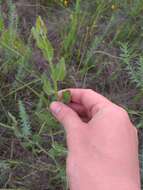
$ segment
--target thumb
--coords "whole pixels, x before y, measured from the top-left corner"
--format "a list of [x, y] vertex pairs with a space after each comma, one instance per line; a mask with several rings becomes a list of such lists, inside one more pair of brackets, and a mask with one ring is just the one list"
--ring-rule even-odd
[[54, 102], [50, 105], [50, 109], [52, 113], [56, 118], [64, 127], [67, 132], [70, 130], [73, 131], [75, 128], [75, 130], [84, 124], [81, 120], [77, 113], [71, 109], [71, 108], [64, 104], [60, 102]]

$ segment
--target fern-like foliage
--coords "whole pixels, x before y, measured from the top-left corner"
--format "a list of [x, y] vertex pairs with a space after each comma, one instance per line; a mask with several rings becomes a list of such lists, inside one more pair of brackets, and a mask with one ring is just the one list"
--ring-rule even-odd
[[19, 113], [21, 124], [21, 129], [22, 137], [26, 138], [30, 136], [31, 134], [31, 128], [29, 118], [24, 105], [22, 101], [20, 99], [19, 102]]
[[136, 64], [136, 68], [130, 67], [132, 66], [128, 67], [130, 76], [132, 81], [136, 84], [136, 86], [140, 88], [142, 91], [143, 87], [143, 57], [141, 57], [137, 60]]
[[134, 81], [136, 83], [137, 87], [141, 88], [142, 90], [143, 88], [143, 57], [140, 57], [138, 61], [137, 62], [137, 66], [135, 67], [137, 67], [133, 74], [131, 72], [132, 76], [131, 74], [132, 81]]
[[121, 54], [122, 55], [120, 55], [123, 61], [126, 65], [127, 67], [129, 65], [131, 60], [132, 60], [134, 53], [133, 54], [133, 49], [129, 47], [129, 44], [127, 43], [121, 43], [121, 48], [120, 46]]
[[[121, 57], [123, 61], [124, 65], [125, 63], [126, 70], [127, 70], [130, 77], [131, 81], [135, 83], [137, 87], [139, 87], [142, 91], [143, 87], [143, 56], [142, 56], [138, 58], [137, 58], [135, 53], [132, 47], [131, 49], [127, 43], [124, 44], [121, 44]], [[134, 59], [135, 58], [137, 59]]]
[[[128, 44], [122, 44], [121, 48], [122, 54], [121, 52], [121, 57], [128, 73], [132, 82], [134, 82], [136, 85], [141, 91], [142, 93], [143, 87], [143, 56], [139, 57], [139, 58], [134, 55], [133, 49], [130, 48]], [[140, 150], [139, 154], [140, 166], [141, 180], [142, 188], [143, 190], [143, 145], [141, 141], [140, 146]], [[141, 120], [137, 126], [138, 128], [142, 128], [143, 124], [142, 118]], [[137, 57], [136, 58], [136, 59], [133, 58]]]

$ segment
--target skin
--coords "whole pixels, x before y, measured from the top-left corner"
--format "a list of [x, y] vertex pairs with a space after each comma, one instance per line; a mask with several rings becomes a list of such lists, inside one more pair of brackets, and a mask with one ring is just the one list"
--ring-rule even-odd
[[69, 89], [73, 98], [69, 105], [65, 105], [59, 102], [53, 102], [50, 107], [53, 114], [64, 127], [67, 135], [68, 154], [67, 163], [67, 174], [69, 181], [70, 190], [136, 190], [140, 190], [140, 177], [139, 172], [138, 149], [138, 144], [137, 131], [131, 122], [127, 113], [124, 109], [116, 105], [101, 95], [89, 89]]

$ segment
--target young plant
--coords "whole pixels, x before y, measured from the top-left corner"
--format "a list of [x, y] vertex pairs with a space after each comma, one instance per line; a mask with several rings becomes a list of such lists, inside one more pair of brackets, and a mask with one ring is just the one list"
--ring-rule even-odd
[[32, 28], [32, 32], [33, 36], [36, 41], [38, 48], [41, 49], [42, 52], [44, 57], [47, 61], [50, 69], [49, 76], [50, 74], [50, 78], [49, 80], [46, 73], [44, 73], [41, 78], [41, 79], [43, 83], [43, 91], [49, 96], [54, 94], [54, 98], [57, 99], [58, 99], [58, 83], [63, 81], [65, 79], [66, 73], [66, 68], [65, 61], [64, 57], [61, 57], [58, 62], [59, 63], [55, 64], [53, 63], [54, 55], [54, 49], [51, 43], [47, 37], [47, 32], [48, 34], [47, 28], [43, 21], [41, 17], [39, 16], [36, 21], [36, 26]]
[[[141, 55], [140, 57], [136, 57], [136, 55], [133, 48], [129, 47], [129, 44], [125, 43], [126, 44], [121, 44], [121, 55], [120, 55], [124, 64], [125, 64], [126, 68], [126, 69], [128, 72], [130, 76], [132, 82], [134, 82], [138, 88], [140, 88], [142, 94], [143, 88], [143, 56]], [[133, 59], [136, 58], [136, 60]]]

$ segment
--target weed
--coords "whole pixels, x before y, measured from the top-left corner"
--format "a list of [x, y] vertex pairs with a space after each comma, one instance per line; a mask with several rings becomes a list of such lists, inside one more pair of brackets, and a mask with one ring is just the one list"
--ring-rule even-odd
[[21, 123], [21, 131], [22, 137], [29, 137], [31, 135], [31, 131], [30, 122], [28, 116], [28, 114], [27, 114], [24, 106], [21, 100], [19, 100], [19, 111]]
[[59, 81], [63, 81], [66, 75], [66, 72], [65, 61], [64, 57], [61, 57], [59, 61], [56, 65], [53, 64], [54, 52], [54, 50], [50, 42], [47, 37], [47, 29], [44, 23], [41, 18], [42, 17], [38, 17], [36, 23], [36, 27], [33, 27], [32, 29], [32, 33], [35, 39], [36, 39], [37, 45], [42, 51], [43, 54], [46, 60], [48, 61], [50, 69], [50, 75], [52, 82], [52, 84], [50, 83], [48, 79], [47, 79], [45, 74], [43, 74], [41, 78], [43, 82], [43, 88], [44, 92], [48, 95], [52, 95], [54, 91], [54, 93], [56, 98], [58, 98], [58, 83]]
[[128, 43], [124, 44], [121, 44], [121, 57], [123, 61], [123, 62], [125, 65], [132, 82], [136, 83], [136, 86], [141, 89], [142, 92], [143, 89], [143, 58], [142, 56], [138, 57], [135, 56], [137, 56], [135, 52], [134, 53], [134, 49], [129, 47]]

